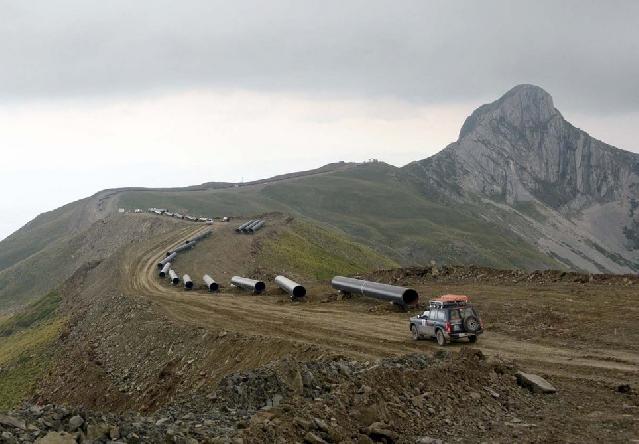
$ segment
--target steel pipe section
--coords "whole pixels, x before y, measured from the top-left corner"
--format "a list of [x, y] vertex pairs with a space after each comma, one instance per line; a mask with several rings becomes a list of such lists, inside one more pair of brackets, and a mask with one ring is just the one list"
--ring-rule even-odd
[[265, 223], [265, 221], [263, 220], [261, 220], [247, 228], [248, 232], [253, 233], [257, 231], [263, 227]]
[[250, 224], [243, 228], [242, 232], [247, 233], [249, 233], [252, 228], [260, 222], [260, 219], [256, 219]]
[[190, 242], [179, 246], [172, 251], [172, 253], [178, 253], [188, 249], [190, 249], [193, 247], [193, 243], [191, 242]]
[[165, 265], [165, 264], [173, 261], [173, 259], [178, 255], [174, 252], [171, 253], [171, 254], [167, 256], [162, 260], [158, 263], [158, 268], [162, 269]]
[[203, 275], [203, 280], [208, 288], [209, 292], [215, 292], [219, 290], [219, 285], [214, 281], [212, 277], [211, 277], [207, 274]]
[[253, 219], [250, 224], [246, 225], [243, 229], [242, 227], [242, 233], [248, 233], [249, 229], [254, 225], [260, 221], [259, 219]]
[[235, 229], [236, 232], [242, 232], [246, 227], [255, 222], [255, 220], [250, 220], [242, 224]]
[[201, 233], [194, 237], [190, 240], [190, 244], [196, 243], [197, 242], [205, 238], [211, 234], [213, 230], [209, 229]]
[[301, 285], [285, 277], [280, 275], [275, 278], [275, 283], [283, 290], [290, 294], [292, 299], [303, 298], [306, 294], [306, 289]]
[[206, 230], [206, 231], [198, 235], [191, 239], [187, 240], [181, 245], [177, 247], [172, 251], [167, 253], [167, 257], [175, 253], [179, 253], [185, 250], [190, 249], [195, 246], [198, 241], [206, 237], [212, 233], [212, 230]]
[[169, 262], [167, 263], [166, 263], [160, 271], [159, 273], [159, 277], [164, 278], [169, 271], [171, 266], [171, 263]]
[[233, 276], [231, 279], [231, 284], [236, 287], [251, 291], [255, 293], [255, 294], [259, 294], [263, 292], [266, 288], [266, 287], [263, 281], [255, 280], [238, 276]]
[[171, 269], [170, 271], [169, 269], [169, 277], [173, 285], [177, 285], [179, 282], [179, 277], [175, 271]]
[[184, 288], [187, 290], [189, 290], [193, 288], [193, 282], [191, 278], [188, 274], [185, 274], [183, 277]]
[[360, 294], [365, 296], [383, 300], [387, 300], [402, 306], [412, 306], [417, 304], [419, 297], [417, 292], [413, 289], [385, 284], [350, 278], [340, 276], [336, 276], [331, 280], [332, 287], [345, 293], [356, 294]]

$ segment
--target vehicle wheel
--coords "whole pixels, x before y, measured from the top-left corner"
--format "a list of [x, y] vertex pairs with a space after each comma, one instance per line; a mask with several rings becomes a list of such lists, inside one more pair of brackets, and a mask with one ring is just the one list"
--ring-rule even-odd
[[437, 330], [436, 336], [437, 342], [439, 346], [445, 346], [446, 344], [446, 342], [444, 334], [442, 330], [440, 329], [441, 330]]
[[478, 338], [476, 337], [478, 336], [469, 336], [469, 342], [472, 343], [476, 343]]
[[411, 325], [410, 330], [411, 328], [411, 333], [413, 340], [417, 341], [418, 340], [420, 339], [420, 335], [419, 334], [416, 326], [415, 325]]
[[477, 318], [473, 316], [470, 316], [465, 319], [464, 320], [464, 326], [467, 332], [475, 332], [479, 330], [480, 328], [480, 324]]

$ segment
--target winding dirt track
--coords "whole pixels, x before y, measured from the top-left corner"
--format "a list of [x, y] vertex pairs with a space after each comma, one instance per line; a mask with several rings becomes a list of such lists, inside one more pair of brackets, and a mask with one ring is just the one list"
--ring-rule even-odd
[[[369, 359], [397, 354], [437, 349], [436, 345], [427, 341], [413, 342], [409, 336], [406, 313], [371, 313], [351, 301], [341, 301], [323, 304], [303, 303], [291, 303], [278, 296], [254, 296], [223, 293], [212, 295], [202, 292], [184, 292], [181, 288], [171, 287], [157, 277], [157, 262], [169, 248], [181, 243], [205, 227], [189, 224], [150, 242], [143, 248], [128, 255], [128, 260], [123, 265], [124, 275], [130, 277], [124, 284], [123, 290], [132, 296], [146, 297], [157, 303], [168, 316], [176, 321], [212, 329], [234, 331], [254, 336], [268, 347], [268, 338], [274, 338], [315, 345], [334, 352], [359, 358]], [[615, 382], [639, 379], [639, 354], [621, 350], [592, 351], [585, 357], [583, 350], [543, 345], [528, 341], [520, 341], [488, 331], [476, 344], [487, 354], [517, 360], [530, 369], [535, 369], [550, 374]], [[453, 349], [465, 346], [461, 343], [452, 345]]]

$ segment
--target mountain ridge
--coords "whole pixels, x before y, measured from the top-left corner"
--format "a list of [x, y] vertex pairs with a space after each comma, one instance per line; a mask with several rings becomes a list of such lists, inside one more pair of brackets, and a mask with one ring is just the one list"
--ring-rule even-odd
[[[22, 274], [38, 276], [40, 271], [50, 279], [49, 288], [69, 276], [73, 267], [59, 267], [70, 252], [67, 245], [104, 245], [109, 252], [118, 245], [95, 238], [107, 232], [93, 225], [117, 216], [117, 207], [133, 208], [165, 207], [182, 213], [243, 218], [274, 211], [287, 213], [331, 229], [405, 266], [435, 262], [447, 264], [474, 264], [505, 268], [543, 269], [554, 268], [602, 273], [636, 273], [639, 269], [639, 155], [607, 145], [570, 124], [554, 106], [552, 96], [535, 85], [517, 85], [495, 101], [477, 108], [463, 123], [457, 140], [431, 157], [397, 167], [380, 162], [357, 164], [338, 162], [311, 170], [291, 173], [243, 184], [210, 183], [173, 189], [128, 188], [110, 189], [40, 216], [0, 243], [0, 300], [32, 299], [43, 293], [47, 284], [29, 286], [14, 277]], [[101, 257], [82, 246], [85, 256], [74, 256], [74, 266]]]
[[[468, 117], [461, 129], [459, 139], [434, 156], [409, 164], [405, 168], [412, 176], [421, 179], [425, 192], [438, 192], [458, 203], [479, 196], [494, 205], [505, 204], [514, 210], [523, 205], [545, 218], [554, 220], [559, 229], [548, 226], [530, 231], [526, 237], [550, 254], [563, 256], [561, 262], [570, 268], [582, 268], [593, 271], [631, 272], [637, 270], [638, 253], [636, 209], [639, 196], [639, 154], [619, 149], [598, 140], [569, 123], [555, 107], [551, 95], [541, 88], [533, 85], [518, 85], [494, 102], [481, 106]], [[535, 226], [535, 220], [520, 220], [519, 232], [525, 231], [524, 222]]]

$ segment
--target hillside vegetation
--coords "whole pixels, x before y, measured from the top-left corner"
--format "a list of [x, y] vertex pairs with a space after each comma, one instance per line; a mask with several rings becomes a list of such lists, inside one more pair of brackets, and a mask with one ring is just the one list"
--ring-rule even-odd
[[[38, 299], [70, 277], [75, 271], [89, 262], [102, 260], [129, 243], [139, 241], [141, 234], [150, 231], [171, 229], [178, 222], [167, 218], [145, 217], [133, 219], [116, 215], [111, 215], [89, 224], [90, 205], [94, 202], [90, 200], [74, 208], [74, 216], [67, 215], [60, 220], [49, 214], [45, 217], [58, 222], [50, 222], [57, 231], [62, 224], [66, 231], [60, 231], [56, 236], [52, 235], [40, 250], [0, 271], [0, 311]], [[38, 224], [34, 224], [33, 231], [45, 237], [47, 224], [42, 224], [37, 218]], [[69, 225], [74, 220], [77, 228], [72, 229]], [[18, 231], [19, 236], [26, 235]]]
[[511, 232], [478, 218], [471, 205], [453, 206], [435, 196], [424, 195], [411, 182], [404, 179], [398, 168], [380, 162], [360, 165], [341, 171], [266, 184], [225, 189], [190, 192], [173, 192], [143, 191], [125, 192], [119, 195], [119, 205], [128, 208], [166, 207], [176, 211], [213, 216], [248, 216], [265, 211], [283, 211], [340, 230], [362, 243], [402, 264], [426, 263], [432, 260], [445, 263], [482, 264], [499, 267], [545, 268], [559, 266], [553, 259], [542, 254]]
[[187, 273], [198, 282], [205, 273], [214, 277], [222, 286], [226, 286], [231, 276], [238, 275], [258, 278], [267, 280], [278, 274], [284, 274], [306, 282], [329, 279], [338, 274], [351, 274], [397, 266], [397, 263], [372, 249], [354, 240], [339, 230], [320, 226], [314, 222], [277, 213], [269, 213], [261, 216], [266, 222], [266, 226], [253, 235], [238, 234], [234, 230], [236, 224], [216, 223], [213, 227], [213, 233], [193, 248], [178, 256], [171, 266], [180, 274]]
[[306, 222], [294, 221], [288, 230], [282, 232], [276, 237], [269, 237], [262, 242], [257, 261], [261, 264], [267, 264], [270, 269], [277, 270], [281, 273], [321, 280], [329, 279], [336, 275], [349, 275], [364, 272], [368, 270], [398, 266], [395, 262], [381, 255], [370, 248], [349, 239], [335, 230], [326, 229]]
[[50, 347], [60, 334], [64, 324], [64, 319], [56, 314], [56, 310], [60, 303], [61, 297], [58, 292], [53, 291], [14, 315], [0, 321], [0, 410], [14, 408], [19, 402], [32, 393], [36, 383], [44, 374], [48, 367], [52, 356]]

